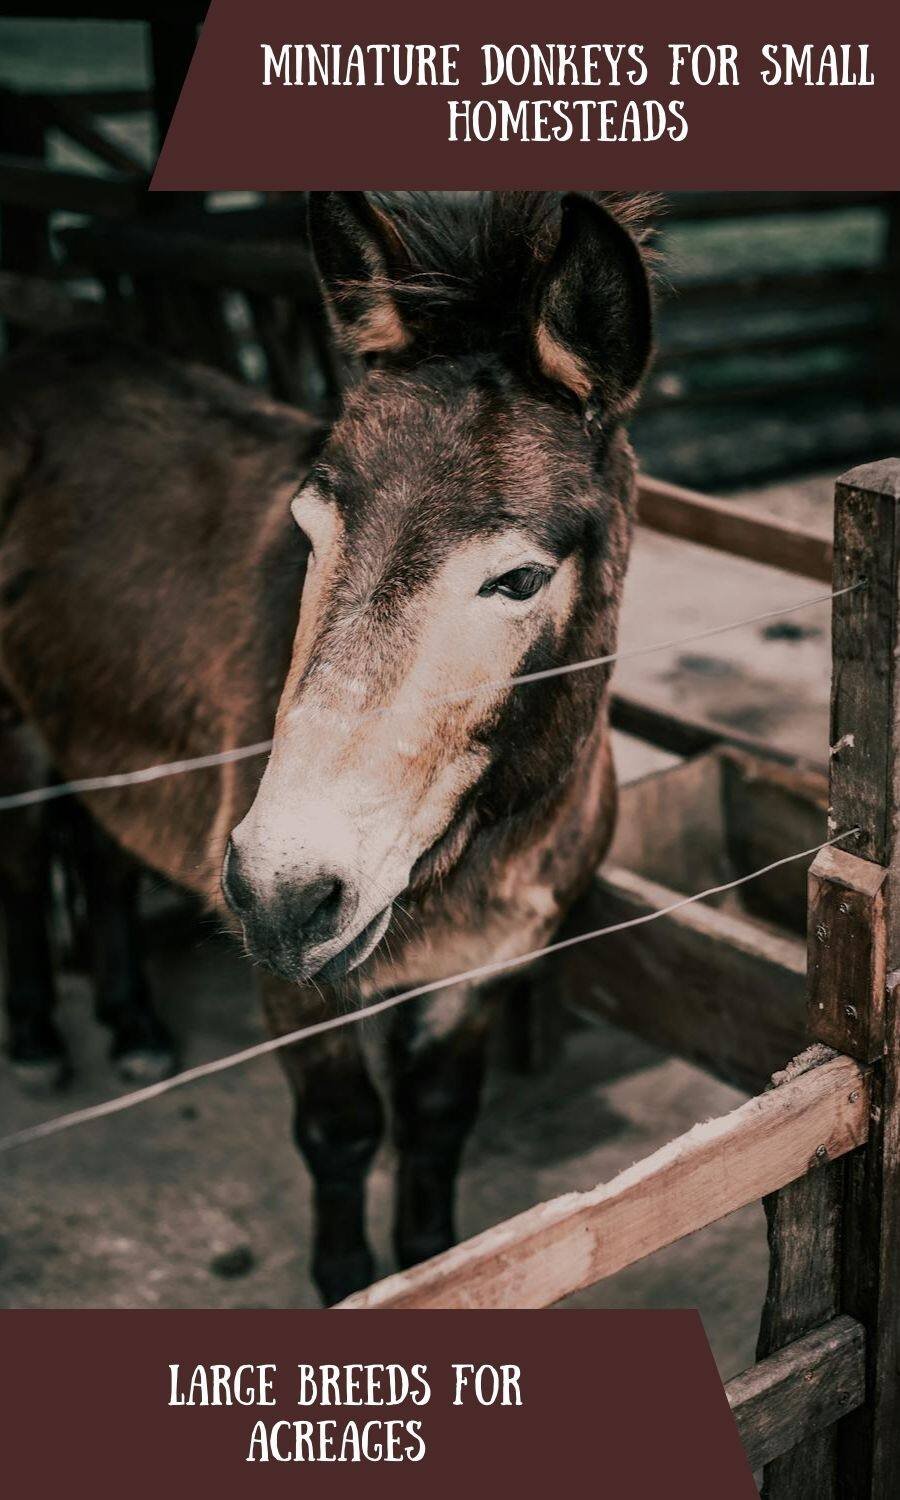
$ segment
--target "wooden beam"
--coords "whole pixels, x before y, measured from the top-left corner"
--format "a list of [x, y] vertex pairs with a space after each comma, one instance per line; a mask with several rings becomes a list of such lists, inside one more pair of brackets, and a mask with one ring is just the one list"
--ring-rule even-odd
[[862, 833], [849, 848], [877, 864], [888, 865], [893, 847], [897, 768], [892, 763], [896, 727], [894, 653], [898, 644], [898, 560], [900, 537], [897, 514], [900, 503], [900, 460], [887, 460], [853, 470], [837, 483], [835, 509], [836, 550], [834, 580], [836, 590], [861, 581], [866, 586], [835, 601], [832, 619], [833, 669], [830, 731], [832, 803], [835, 828], [859, 825]]
[[261, 295], [286, 295], [296, 302], [319, 306], [321, 301], [310, 252], [303, 245], [275, 239], [254, 240], [241, 237], [230, 241], [215, 233], [217, 216], [226, 235], [230, 215], [210, 216], [209, 231], [181, 229], [164, 221], [117, 224], [111, 229], [90, 224], [62, 231], [58, 237], [75, 266], [83, 266], [94, 272], [123, 273], [136, 277], [162, 278], [183, 284], [234, 288]]
[[144, 194], [145, 180], [131, 175], [108, 175], [102, 176], [45, 166], [28, 157], [4, 154], [0, 158], [0, 203], [46, 211], [64, 210], [102, 217], [115, 217], [135, 213]]
[[748, 514], [733, 505], [645, 475], [638, 478], [637, 513], [639, 524], [658, 532], [810, 578], [831, 583], [832, 574], [832, 542], [774, 518]]
[[[757, 1347], [757, 1358], [764, 1361], [837, 1314], [840, 1303], [840, 1234], [843, 1176], [843, 1161], [827, 1161], [817, 1170], [764, 1198], [769, 1249], [769, 1276]], [[763, 1489], [764, 1500], [837, 1500], [836, 1433], [831, 1429], [804, 1434], [766, 1467]]]
[[80, 106], [65, 96], [48, 96], [41, 97], [40, 105], [48, 125], [54, 127], [114, 171], [140, 178], [146, 185], [147, 169], [134, 155], [94, 122], [85, 108]]
[[851, 323], [824, 323], [817, 321], [814, 326], [783, 330], [777, 333], [751, 333], [735, 335], [728, 329], [725, 337], [699, 343], [672, 339], [658, 352], [653, 365], [653, 372], [679, 370], [697, 365], [707, 366], [711, 361], [769, 354], [780, 356], [786, 353], [814, 349], [831, 348], [835, 346], [866, 349], [875, 347], [881, 329], [873, 308], [863, 310], [864, 321]]
[[828, 307], [838, 302], [870, 302], [891, 293], [891, 274], [882, 266], [859, 266], [817, 271], [764, 272], [757, 274], [731, 276], [720, 279], [701, 279], [676, 282], [678, 315], [694, 314], [712, 309], [736, 311], [754, 304], [788, 309], [793, 313], [806, 306]]
[[754, 381], [720, 380], [703, 386], [679, 381], [677, 389], [669, 389], [666, 382], [650, 382], [641, 401], [641, 413], [650, 414], [666, 410], [714, 406], [755, 406], [777, 400], [782, 407], [790, 400], [805, 399], [818, 395], [836, 395], [877, 398], [884, 396], [885, 376], [883, 368], [868, 365], [857, 357], [840, 368], [792, 376], [784, 365], [772, 377]]
[[872, 1129], [867, 1149], [848, 1163], [842, 1239], [842, 1309], [862, 1322], [866, 1330], [868, 1399], [865, 1407], [841, 1424], [838, 1443], [839, 1486], [842, 1500], [885, 1500], [896, 1495], [900, 1463], [900, 1029], [897, 988], [900, 953], [900, 633], [900, 461], [888, 460], [856, 469], [838, 481], [835, 506], [835, 584], [865, 580], [865, 588], [836, 600], [832, 618], [833, 656], [831, 727], [831, 818], [836, 828], [859, 826], [861, 833], [848, 847], [875, 867], [871, 879], [877, 884], [885, 867], [884, 897], [886, 913], [885, 994], [873, 995], [869, 963], [845, 969], [856, 987], [852, 992], [837, 973], [832, 980], [860, 1012], [860, 1038], [881, 1030], [878, 1015], [864, 1016], [865, 1008], [884, 1009], [884, 1056], [872, 1071]]
[[[781, 936], [731, 912], [698, 902], [675, 912], [639, 932], [610, 933], [599, 949], [587, 942], [556, 959], [557, 968], [544, 979], [563, 1005], [570, 998], [576, 1013], [599, 1017], [629, 1029], [653, 1044], [690, 1061], [748, 1092], [761, 1092], [780, 1064], [805, 1046], [805, 954], [802, 940]], [[625, 869], [607, 866], [596, 878], [565, 928], [565, 934], [626, 921], [672, 904], [679, 893]], [[678, 1003], [671, 998], [672, 975], [677, 975]]]
[[0, 316], [8, 320], [13, 326], [54, 332], [67, 325], [78, 323], [106, 321], [107, 311], [103, 303], [72, 296], [64, 285], [47, 278], [0, 270]]
[[886, 207], [892, 195], [886, 192], [820, 191], [796, 192], [736, 192], [685, 192], [666, 195], [666, 221], [716, 220], [789, 214], [816, 215], [825, 212], [867, 207]]
[[[611, 727], [682, 757], [694, 756], [719, 745], [733, 747], [788, 766], [804, 767], [804, 763], [788, 751], [770, 745], [765, 741], [714, 721], [697, 716], [689, 716], [623, 693], [613, 693], [611, 701]], [[823, 771], [819, 766], [806, 765], [810, 772]]]
[[[36, 94], [0, 85], [0, 112], [12, 111], [43, 139], [49, 128], [57, 129], [115, 171], [138, 176], [146, 180], [146, 167], [135, 159], [133, 155], [96, 125], [87, 108], [66, 95]], [[4, 149], [43, 159], [43, 150], [26, 150], [12, 143], [5, 143]]]
[[[809, 1441], [810, 1436], [823, 1433], [837, 1420], [862, 1404], [865, 1394], [864, 1330], [858, 1321], [839, 1315], [738, 1375], [727, 1384], [726, 1393], [751, 1469], [757, 1470]], [[820, 1490], [816, 1500], [824, 1500]]]
[[888, 870], [837, 847], [821, 850], [809, 872], [808, 989], [809, 1030], [814, 1039], [865, 1062], [874, 1062], [884, 1052], [884, 1026], [887, 936], [886, 931], [885, 888]]
[[[4, 271], [14, 273], [31, 273], [45, 269], [50, 259], [46, 204], [19, 203], [3, 194], [0, 180], [0, 262]], [[0, 90], [0, 152], [32, 157], [41, 162], [44, 156], [46, 141], [42, 122], [22, 107], [19, 100], [7, 90]], [[12, 349], [18, 340], [19, 329], [8, 322], [5, 329], [6, 347]]]
[[92, 115], [116, 115], [143, 112], [152, 106], [152, 92], [144, 89], [121, 89], [65, 88], [51, 94], [41, 90], [31, 90], [20, 85], [19, 92], [40, 102], [60, 100], [77, 106]]
[[530, 1308], [547, 1306], [802, 1176], [820, 1162], [842, 1156], [864, 1142], [868, 1128], [868, 1091], [865, 1071], [850, 1060], [818, 1050], [798, 1060], [779, 1087], [751, 1100], [725, 1117], [697, 1126], [604, 1185], [585, 1193], [570, 1193], [542, 1204], [409, 1271], [395, 1275], [346, 1300], [341, 1307]]

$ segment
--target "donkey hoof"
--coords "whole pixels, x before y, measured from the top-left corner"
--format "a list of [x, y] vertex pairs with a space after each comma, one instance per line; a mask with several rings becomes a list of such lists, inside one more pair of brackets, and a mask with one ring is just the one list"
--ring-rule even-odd
[[313, 1266], [313, 1278], [325, 1305], [333, 1305], [371, 1284], [375, 1276], [375, 1265], [372, 1255], [366, 1248], [357, 1252], [338, 1256], [333, 1255], [317, 1257]]
[[153, 1013], [145, 1012], [116, 1025], [111, 1055], [119, 1075], [127, 1082], [152, 1083], [170, 1076], [177, 1071], [178, 1061], [174, 1043], [168, 1031]]
[[52, 1058], [36, 1059], [26, 1061], [11, 1059], [11, 1068], [17, 1083], [23, 1092], [36, 1097], [43, 1097], [58, 1092], [68, 1084], [72, 1076], [71, 1066], [66, 1056]]
[[57, 1091], [71, 1080], [72, 1068], [63, 1038], [52, 1020], [46, 1018], [39, 1021], [33, 1020], [15, 1026], [11, 1032], [7, 1049], [12, 1071], [20, 1087], [28, 1093], [41, 1096]]
[[125, 1051], [116, 1054], [114, 1059], [117, 1072], [124, 1081], [147, 1084], [159, 1081], [173, 1075], [177, 1070], [177, 1059], [173, 1049], [169, 1047], [159, 1049], [141, 1048]]

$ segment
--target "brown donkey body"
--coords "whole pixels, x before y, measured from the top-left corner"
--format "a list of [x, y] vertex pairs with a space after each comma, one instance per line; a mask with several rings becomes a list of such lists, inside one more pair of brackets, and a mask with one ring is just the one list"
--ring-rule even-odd
[[[262, 963], [265, 1013], [275, 1034], [299, 1027], [330, 1008], [518, 954], [547, 941], [607, 847], [616, 798], [607, 724], [607, 668], [514, 685], [509, 678], [613, 651], [631, 530], [633, 462], [622, 427], [650, 355], [650, 299], [632, 211], [559, 195], [403, 195], [390, 199], [325, 193], [312, 199], [311, 233], [336, 333], [361, 369], [332, 428], [216, 377], [134, 351], [75, 339], [16, 357], [0, 378], [0, 650], [2, 791], [231, 749], [274, 736], [272, 754], [91, 796], [86, 880], [100, 1007], [126, 1071], [166, 1065], [168, 1044], [142, 986], [133, 907], [134, 856], [221, 908], [223, 894], [251, 956]], [[453, 1240], [453, 1180], [478, 1103], [487, 1016], [487, 986], [467, 983], [400, 1009], [389, 1036], [393, 1120], [399, 1156], [396, 1246], [402, 1264], [437, 1252]], [[383, 1110], [352, 1026], [281, 1053], [296, 1101], [296, 1138], [316, 1181], [315, 1277], [329, 1301], [371, 1279], [364, 1223], [365, 1175], [382, 1133]], [[0, 891], [7, 914], [9, 1051], [23, 1069], [61, 1061], [42, 912], [48, 853], [44, 814], [1, 811]]]

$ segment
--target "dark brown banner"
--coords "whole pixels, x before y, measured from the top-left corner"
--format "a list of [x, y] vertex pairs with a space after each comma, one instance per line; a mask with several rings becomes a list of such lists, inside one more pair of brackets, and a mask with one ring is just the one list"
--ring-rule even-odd
[[290, 0], [213, 0], [153, 182], [159, 189], [478, 188], [879, 189], [898, 186], [897, 101], [900, 96], [900, 10], [868, 0], [852, 5], [762, 3], [730, 10], [712, 1], [609, 11], [567, 3], [550, 7], [486, 3], [438, 10], [401, 0], [378, 5], [300, 6]]
[[207, 1493], [224, 1500], [250, 1494], [347, 1496], [509, 1494], [521, 1499], [555, 1496], [562, 1487], [623, 1500], [751, 1500], [756, 1492], [699, 1318], [694, 1312], [408, 1313], [30, 1311], [0, 1314], [5, 1492], [42, 1497], [76, 1488], [99, 1500]]

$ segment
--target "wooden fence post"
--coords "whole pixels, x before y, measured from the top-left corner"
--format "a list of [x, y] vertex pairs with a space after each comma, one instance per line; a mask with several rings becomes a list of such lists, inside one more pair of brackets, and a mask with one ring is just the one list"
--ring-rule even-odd
[[[34, 275], [45, 271], [48, 258], [48, 214], [41, 209], [6, 204], [2, 210], [2, 248], [0, 264], [3, 270]], [[43, 123], [26, 99], [7, 89], [0, 89], [0, 151], [16, 157], [43, 159], [45, 154], [45, 132]], [[19, 342], [21, 331], [8, 321], [5, 330], [6, 348], [10, 349]]]
[[[840, 1304], [840, 1221], [844, 1162], [823, 1160], [816, 1170], [764, 1199], [770, 1255], [768, 1286], [757, 1347], [757, 1359], [762, 1361], [837, 1315]], [[764, 1500], [835, 1500], [837, 1496], [836, 1430], [832, 1428], [811, 1435], [764, 1467]]]
[[858, 828], [858, 834], [819, 854], [810, 872], [808, 918], [808, 1021], [812, 1039], [873, 1066], [873, 1111], [868, 1146], [773, 1196], [766, 1204], [771, 1255], [769, 1287], [758, 1351], [763, 1357], [840, 1311], [861, 1321], [866, 1335], [867, 1400], [835, 1429], [812, 1437], [765, 1469], [765, 1500], [886, 1500], [900, 1491], [900, 1034], [892, 993], [900, 974], [900, 654], [900, 461], [886, 461], [855, 469], [837, 483], [835, 504], [834, 589], [864, 584], [836, 599], [833, 606], [829, 833]]
[[900, 969], [900, 461], [890, 460], [857, 468], [837, 483], [835, 511], [835, 589], [864, 580], [865, 587], [834, 600], [831, 723], [831, 828], [835, 832], [858, 825], [860, 831], [839, 856], [820, 856], [811, 879], [810, 932], [810, 1024], [814, 1035], [874, 1066], [872, 1123], [868, 1146], [846, 1160], [841, 1240], [841, 1309], [863, 1323], [866, 1337], [867, 1399], [864, 1406], [840, 1423], [837, 1436], [838, 1491], [843, 1500], [886, 1500], [900, 1491], [900, 1025], [894, 1000]]

